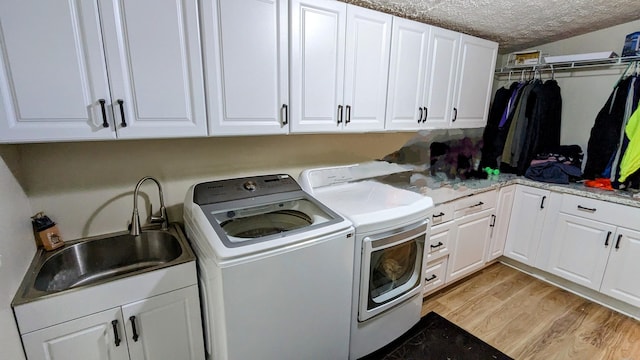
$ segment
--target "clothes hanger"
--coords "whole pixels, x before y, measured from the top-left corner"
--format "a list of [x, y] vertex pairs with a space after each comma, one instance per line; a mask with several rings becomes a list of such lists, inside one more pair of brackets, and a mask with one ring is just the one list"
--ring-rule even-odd
[[637, 61], [632, 61], [634, 62], [630, 62], [622, 73], [620, 77], [616, 83], [614, 84], [614, 88], [618, 87], [617, 86], [623, 79], [632, 65], [637, 64]]

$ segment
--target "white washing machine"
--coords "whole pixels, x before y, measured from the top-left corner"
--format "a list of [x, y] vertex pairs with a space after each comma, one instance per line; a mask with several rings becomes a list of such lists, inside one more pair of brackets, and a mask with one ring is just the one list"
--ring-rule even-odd
[[213, 360], [270, 359], [346, 359], [349, 353], [350, 315], [353, 276], [354, 230], [351, 223], [310, 196], [289, 175], [269, 175], [207, 182], [194, 185], [187, 192], [184, 204], [184, 221], [187, 235], [197, 256], [198, 271], [205, 332], [205, 345], [208, 358]]
[[304, 170], [300, 177], [301, 186], [316, 198], [351, 221], [356, 228], [353, 293], [351, 312], [350, 359], [357, 359], [378, 350], [403, 334], [420, 320], [426, 260], [424, 248], [429, 232], [433, 202], [430, 198], [414, 192], [396, 188], [371, 178], [407, 170], [401, 167], [383, 162], [375, 162], [365, 164]]

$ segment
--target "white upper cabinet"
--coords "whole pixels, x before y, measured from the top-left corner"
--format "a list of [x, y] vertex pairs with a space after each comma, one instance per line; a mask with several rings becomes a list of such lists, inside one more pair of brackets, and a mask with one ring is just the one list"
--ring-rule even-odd
[[119, 138], [148, 138], [171, 137], [206, 136], [207, 130], [197, 5], [196, 0], [99, 0], [103, 29], [108, 72], [111, 89], [111, 106]]
[[345, 119], [344, 131], [368, 131], [383, 130], [385, 117], [392, 24], [393, 17], [387, 14], [354, 6], [347, 5], [347, 20], [344, 91]]
[[423, 120], [421, 124], [428, 128], [446, 128], [450, 126], [451, 115], [453, 111], [451, 106], [454, 94], [454, 90], [457, 68], [460, 34], [452, 31], [432, 26], [431, 31], [430, 50], [428, 59], [427, 78], [425, 82], [425, 88], [422, 103], [424, 114]]
[[461, 35], [457, 75], [452, 112], [451, 127], [462, 128], [484, 127], [487, 120], [492, 86], [498, 47], [498, 43], [462, 34]]
[[389, 83], [387, 97], [386, 129], [393, 130], [416, 130], [424, 127], [423, 123], [425, 114], [423, 98], [431, 27], [422, 23], [396, 17], [393, 21], [389, 75]]
[[290, 112], [292, 132], [308, 132], [375, 131], [384, 129], [384, 114], [392, 16], [334, 1], [314, 0], [292, 0], [290, 9], [291, 31], [290, 53], [291, 59], [291, 105]]
[[31, 142], [47, 140], [92, 139], [109, 139], [115, 136], [110, 108], [105, 109], [105, 119], [102, 114], [99, 99], [105, 99], [105, 108], [111, 104], [110, 93], [102, 44], [102, 35], [96, 2], [12, 1], [1, 1], [0, 6], [0, 142]]
[[[206, 135], [206, 124], [196, 0], [128, 1], [100, 0], [96, 2], [1, 2], [0, 9], [1, 42], [0, 47], [0, 140], [4, 142], [25, 142], [125, 138], [174, 137]], [[155, 21], [147, 21], [151, 15]]]
[[484, 127], [487, 118], [498, 44], [490, 41], [400, 18], [394, 18], [388, 90], [386, 128], [392, 130], [414, 130], [440, 128], [461, 128]]
[[269, 1], [253, 0], [219, 0], [215, 1], [201, 1], [202, 35], [209, 113], [210, 135], [219, 135], [283, 134], [288, 132], [289, 78], [288, 49], [288, 6], [286, 0]]

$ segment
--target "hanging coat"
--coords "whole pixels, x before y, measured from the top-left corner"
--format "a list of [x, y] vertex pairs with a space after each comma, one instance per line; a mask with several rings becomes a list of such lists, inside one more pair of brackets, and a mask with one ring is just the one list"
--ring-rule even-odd
[[485, 167], [497, 168], [497, 161], [496, 140], [499, 130], [499, 124], [504, 114], [507, 109], [507, 105], [519, 83], [515, 82], [511, 84], [509, 89], [502, 87], [496, 91], [489, 113], [488, 120], [483, 133], [483, 143], [481, 159], [479, 168], [481, 169]]
[[560, 146], [561, 114], [562, 108], [562, 102], [560, 88], [555, 80], [548, 80], [544, 84], [534, 87], [535, 98], [529, 118], [526, 130], [521, 139], [521, 144], [517, 154], [517, 169], [516, 173], [520, 175], [524, 174], [536, 154], [547, 151]]
[[640, 108], [635, 111], [629, 120], [625, 129], [625, 134], [629, 139], [629, 143], [620, 163], [620, 176], [618, 181], [622, 183], [626, 180], [628, 176], [640, 169]]
[[587, 159], [583, 175], [584, 179], [592, 179], [601, 177], [606, 168], [617, 149], [626, 105], [627, 96], [629, 89], [630, 78], [625, 78], [616, 87], [610, 96], [605, 105], [599, 112], [592, 128], [587, 148]]

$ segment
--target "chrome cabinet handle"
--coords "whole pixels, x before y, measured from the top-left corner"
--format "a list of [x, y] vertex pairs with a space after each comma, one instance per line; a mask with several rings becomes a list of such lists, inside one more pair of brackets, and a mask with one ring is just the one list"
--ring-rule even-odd
[[584, 207], [580, 205], [577, 206], [578, 210], [579, 210], [591, 212], [595, 212], [597, 210], [596, 208], [592, 208]]
[[342, 118], [343, 114], [343, 107], [342, 105], [338, 105], [338, 111], [337, 115], [338, 117], [337, 124], [341, 124], [343, 120]]
[[454, 112], [454, 116], [452, 120], [452, 122], [455, 122], [457, 119], [458, 111], [456, 107], [453, 108]]
[[419, 117], [417, 122], [420, 123], [421, 123], [423, 116], [423, 107], [420, 107], [419, 110]]
[[282, 122], [283, 125], [287, 125], [289, 121], [288, 116], [288, 106], [287, 104], [283, 104], [282, 107], [283, 112], [284, 110], [284, 114]]
[[121, 117], [121, 127], [127, 127], [127, 125], [125, 117], [124, 109], [123, 105], [124, 101], [122, 99], [118, 99], [117, 102], [119, 104]]
[[103, 120], [102, 126], [105, 128], [108, 128], [109, 126], [107, 119], [105, 105], [106, 102], [105, 99], [100, 99], [97, 101], [99, 101], [101, 108], [101, 109]]
[[114, 342], [116, 347], [118, 347], [120, 344], [121, 340], [118, 333], [118, 329], [117, 327], [118, 321], [116, 320], [111, 321], [111, 322], [114, 335]]
[[348, 105], [346, 107], [346, 117], [345, 124], [347, 124], [351, 122], [351, 107], [352, 106]]

